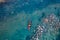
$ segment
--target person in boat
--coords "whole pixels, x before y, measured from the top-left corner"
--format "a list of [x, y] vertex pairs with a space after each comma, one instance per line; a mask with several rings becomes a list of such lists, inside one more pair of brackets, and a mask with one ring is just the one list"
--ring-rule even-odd
[[32, 24], [32, 21], [28, 21], [28, 29], [29, 31]]

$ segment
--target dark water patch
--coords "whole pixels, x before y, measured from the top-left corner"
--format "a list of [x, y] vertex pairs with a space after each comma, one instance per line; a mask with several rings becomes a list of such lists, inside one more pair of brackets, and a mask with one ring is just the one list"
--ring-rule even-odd
[[59, 28], [59, 33], [56, 38], [56, 40], [60, 40], [60, 30]]
[[40, 21], [42, 21], [40, 20], [46, 16], [46, 13], [42, 12], [38, 19]]
[[31, 38], [31, 36], [29, 34], [26, 38], [26, 40], [30, 40]]

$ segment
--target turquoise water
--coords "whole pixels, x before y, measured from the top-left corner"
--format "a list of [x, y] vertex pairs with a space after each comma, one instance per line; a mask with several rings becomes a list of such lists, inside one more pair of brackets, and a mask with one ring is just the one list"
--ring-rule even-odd
[[[43, 23], [43, 19], [47, 17], [48, 15], [53, 14], [57, 17], [57, 20], [58, 18], [60, 22], [60, 0], [42, 0], [42, 2], [39, 0], [9, 0], [5, 3], [0, 3], [0, 40], [29, 40], [33, 38], [30, 38], [34, 35], [34, 31], [37, 27], [38, 24], [48, 27], [49, 28], [50, 27], [49, 24], [46, 26], [46, 24], [43, 25], [44, 21]], [[51, 30], [54, 31], [50, 33], [52, 34], [51, 36], [49, 32], [51, 31], [48, 31], [45, 36], [45, 32], [44, 31], [41, 35], [43, 36], [38, 40], [59, 40], [60, 35], [59, 30], [57, 31], [55, 32], [58, 33], [58, 34], [53, 33], [55, 34], [52, 33], [54, 32], [56, 31]], [[29, 31], [27, 27], [28, 23], [29, 19], [30, 20], [32, 21], [32, 25], [30, 29]], [[57, 22], [56, 21], [56, 23], [57, 23]], [[53, 26], [53, 25], [52, 24], [52, 26]], [[60, 27], [60, 26], [59, 25], [59, 27]], [[54, 28], [53, 27], [53, 29], [54, 29]], [[59, 28], [58, 27], [58, 29], [59, 29]], [[48, 30], [49, 30], [49, 29], [48, 28]]]

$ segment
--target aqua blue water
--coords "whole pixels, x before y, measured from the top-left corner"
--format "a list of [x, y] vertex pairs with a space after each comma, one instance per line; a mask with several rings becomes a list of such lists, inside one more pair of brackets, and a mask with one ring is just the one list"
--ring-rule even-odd
[[[45, 18], [47, 16], [52, 13], [55, 14], [57, 18], [60, 20], [60, 0], [42, 0], [42, 1], [41, 0], [7, 0], [6, 2], [3, 3], [0, 3], [0, 40], [30, 40], [31, 37], [30, 36], [33, 35], [33, 32], [36, 28], [37, 27], [37, 24], [42, 24], [42, 20], [43, 20], [43, 18]], [[32, 21], [32, 26], [31, 26], [30, 30], [28, 30], [27, 25], [28, 25], [28, 20], [31, 20]], [[60, 34], [57, 35], [57, 36], [55, 36], [51, 39], [50, 40], [59, 40], [60, 37]], [[42, 38], [40, 40], [45, 40], [44, 38], [42, 39]], [[47, 35], [48, 38], [50, 37]], [[56, 39], [53, 38], [56, 37]], [[46, 40], [49, 40], [49, 39], [46, 39]], [[54, 28], [53, 29], [54, 29]], [[48, 33], [47, 33], [48, 34]], [[52, 36], [52, 35], [51, 36]]]

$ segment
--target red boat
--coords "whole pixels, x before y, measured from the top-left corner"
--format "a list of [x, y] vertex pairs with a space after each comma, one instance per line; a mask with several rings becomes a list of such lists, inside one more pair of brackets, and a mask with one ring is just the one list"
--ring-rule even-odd
[[30, 21], [28, 21], [28, 29], [29, 31], [32, 24], [32, 22]]

